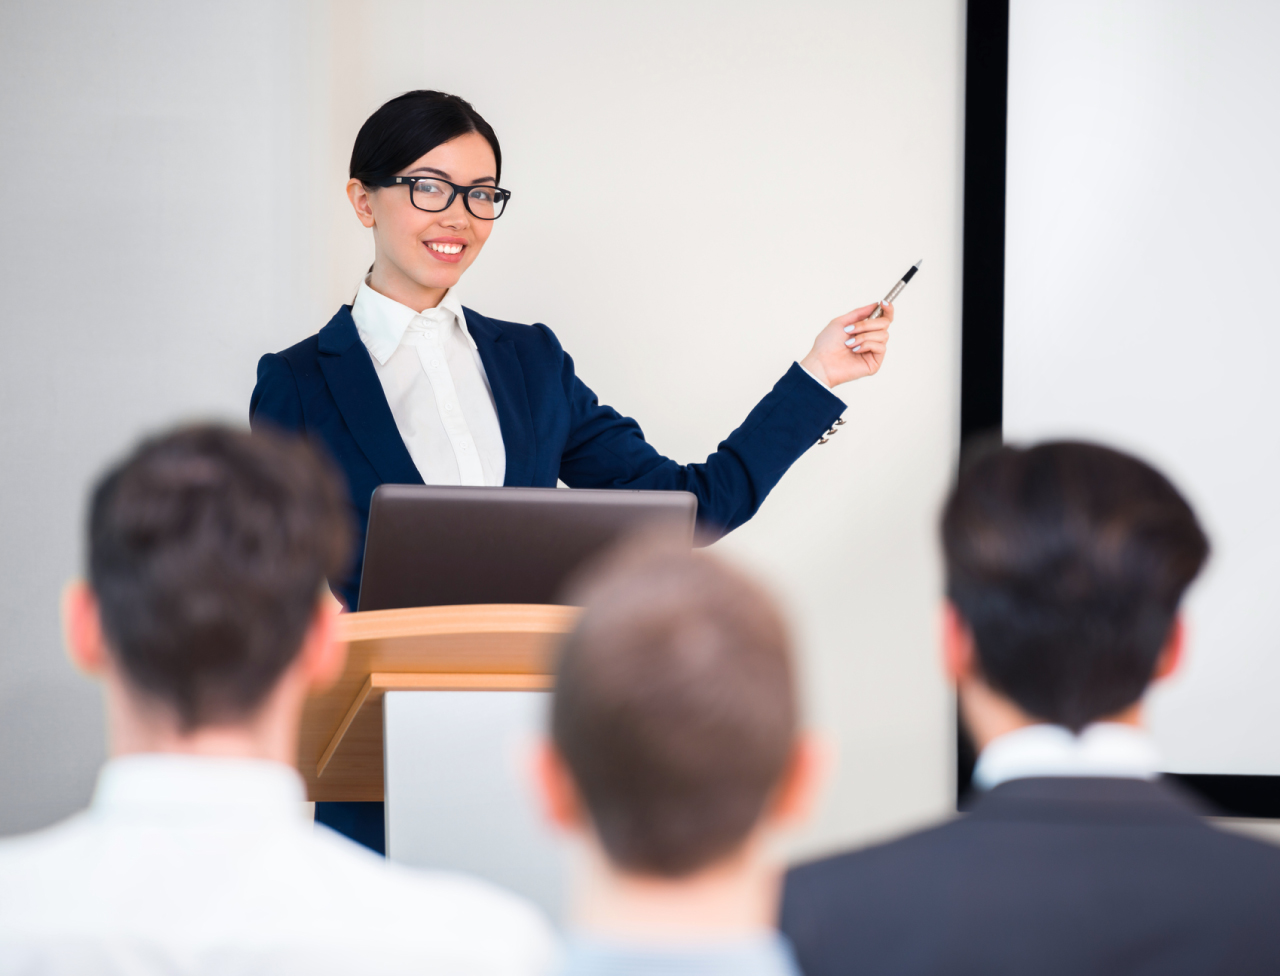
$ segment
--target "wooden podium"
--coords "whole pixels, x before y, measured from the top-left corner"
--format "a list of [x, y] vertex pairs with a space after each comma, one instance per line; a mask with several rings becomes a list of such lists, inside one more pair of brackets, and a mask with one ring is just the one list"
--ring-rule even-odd
[[338, 634], [350, 647], [345, 672], [331, 689], [310, 699], [304, 712], [298, 766], [306, 781], [310, 801], [381, 801], [384, 797], [383, 696], [386, 691], [413, 690], [489, 691], [544, 690], [551, 686], [554, 654], [560, 640], [571, 630], [580, 612], [579, 608], [548, 605], [494, 604], [418, 608], [342, 614]]

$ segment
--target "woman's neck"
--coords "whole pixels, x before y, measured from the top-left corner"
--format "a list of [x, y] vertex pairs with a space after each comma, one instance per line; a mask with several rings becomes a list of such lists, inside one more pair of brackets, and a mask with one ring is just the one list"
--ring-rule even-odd
[[420, 312], [438, 306], [448, 292], [449, 288], [436, 288], [424, 286], [410, 277], [390, 262], [378, 259], [366, 280], [369, 286], [376, 292], [401, 304]]

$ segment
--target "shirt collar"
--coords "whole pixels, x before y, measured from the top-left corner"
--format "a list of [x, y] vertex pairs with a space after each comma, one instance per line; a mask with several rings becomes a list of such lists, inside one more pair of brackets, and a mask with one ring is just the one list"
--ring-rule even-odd
[[476, 345], [467, 327], [463, 308], [453, 289], [449, 289], [436, 307], [419, 312], [381, 294], [370, 287], [366, 279], [358, 289], [352, 308], [352, 316], [362, 340], [380, 365], [384, 365], [401, 343], [405, 333], [416, 320], [434, 321], [446, 328], [458, 328], [471, 348], [475, 349]]
[[277, 762], [255, 759], [198, 756], [168, 753], [133, 754], [111, 760], [101, 769], [90, 810], [97, 817], [137, 819], [190, 819], [243, 820], [260, 823], [275, 820], [301, 821], [306, 788], [295, 769]]
[[1061, 726], [1046, 724], [1031, 725], [1000, 736], [990, 742], [980, 755], [973, 776], [974, 784], [982, 789], [990, 789], [1009, 780], [1033, 777], [1111, 777], [1153, 780], [1159, 775], [1160, 759], [1152, 737], [1144, 730], [1127, 724], [1100, 722], [1086, 727], [1078, 736]]
[[728, 941], [699, 942], [695, 941], [667, 944], [621, 940], [580, 932], [570, 934], [566, 942], [566, 958], [561, 970], [562, 976], [576, 976], [580, 974], [661, 972], [679, 976], [800, 976], [790, 943], [780, 933], [774, 932]]

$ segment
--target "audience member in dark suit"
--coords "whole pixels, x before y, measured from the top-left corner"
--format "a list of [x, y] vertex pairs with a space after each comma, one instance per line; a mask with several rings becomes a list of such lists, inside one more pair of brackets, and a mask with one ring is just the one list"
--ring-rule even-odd
[[967, 814], [945, 825], [881, 846], [801, 866], [786, 881], [782, 922], [807, 976], [862, 973], [973, 976], [1080, 974], [1259, 974], [1280, 971], [1280, 849], [1211, 828], [1195, 804], [1158, 778], [1159, 758], [1143, 726], [1142, 699], [1149, 684], [1177, 668], [1185, 639], [1178, 604], [1207, 557], [1208, 543], [1188, 503], [1162, 475], [1133, 457], [1081, 443], [1052, 443], [1026, 449], [1003, 447], [981, 458], [961, 474], [941, 523], [948, 585], [942, 642], [946, 669], [957, 687], [962, 717], [981, 751], [974, 779], [981, 791]]
[[585, 614], [561, 654], [552, 708], [552, 738], [538, 764], [543, 795], [553, 820], [581, 839], [584, 851], [571, 911], [571, 936], [561, 976], [676, 974], [680, 976], [799, 976], [792, 954], [775, 927], [782, 866], [768, 851], [771, 834], [804, 814], [815, 782], [815, 748], [799, 733], [788, 634], [774, 602], [758, 587], [705, 556], [644, 545], [617, 554], [571, 601], [585, 606]]

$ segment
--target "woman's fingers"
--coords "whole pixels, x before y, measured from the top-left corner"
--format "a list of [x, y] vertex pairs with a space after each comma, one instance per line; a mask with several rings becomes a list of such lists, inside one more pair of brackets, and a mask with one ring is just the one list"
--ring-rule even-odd
[[[857, 315], [865, 310], [860, 308], [856, 313], [850, 313], [854, 318], [845, 327], [845, 332], [852, 334], [869, 329], [882, 329], [893, 321], [894, 309], [892, 303], [877, 303], [869, 307], [865, 315]], [[872, 321], [869, 317], [878, 305], [883, 308], [883, 316]]]
[[873, 313], [879, 303], [872, 303], [872, 304], [856, 309], [841, 316], [834, 320], [832, 324], [847, 327], [861, 320], [865, 319]]
[[853, 346], [849, 347], [849, 351], [861, 355], [870, 354], [879, 355], [883, 355], [887, 347], [887, 342], [882, 340], [874, 341], [867, 340], [859, 342]]
[[[801, 365], [832, 387], [878, 372], [886, 353], [890, 325], [894, 316], [894, 307], [886, 302], [866, 305], [832, 320], [819, 334], [809, 354], [801, 361]], [[869, 318], [878, 308], [881, 313], [874, 319]], [[839, 355], [842, 347], [851, 357]]]
[[845, 340], [845, 345], [851, 348], [855, 346], [869, 342], [878, 343], [882, 345], [888, 340], [888, 334], [887, 330], [881, 329], [866, 331], [867, 332], [856, 333]]

